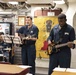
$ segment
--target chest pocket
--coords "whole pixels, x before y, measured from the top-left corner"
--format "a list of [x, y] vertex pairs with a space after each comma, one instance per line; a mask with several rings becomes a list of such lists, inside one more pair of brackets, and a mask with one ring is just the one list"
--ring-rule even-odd
[[32, 27], [28, 29], [28, 26], [27, 26], [25, 31], [24, 32], [24, 33], [26, 36], [31, 35], [35, 34], [34, 33], [34, 31]]
[[30, 30], [30, 35], [33, 35], [34, 34], [34, 30]]
[[69, 41], [69, 32], [65, 31], [62, 38], [61, 43], [65, 43]]
[[69, 39], [69, 32], [64, 32], [64, 37], [65, 39]]

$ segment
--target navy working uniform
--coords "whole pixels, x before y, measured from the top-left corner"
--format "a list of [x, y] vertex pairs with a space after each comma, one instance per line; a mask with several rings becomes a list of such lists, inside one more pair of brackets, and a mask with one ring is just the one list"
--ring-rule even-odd
[[[49, 62], [49, 74], [47, 75], [50, 75], [55, 67], [58, 67], [58, 65], [63, 68], [70, 68], [71, 55], [71, 51], [69, 47], [67, 46], [65, 46], [60, 48], [59, 47], [60, 51], [56, 53], [52, 53], [49, 58], [50, 59]], [[59, 25], [57, 25], [52, 29], [48, 38], [48, 40], [50, 40], [54, 42], [54, 43], [58, 43], [61, 44], [66, 43], [70, 41], [74, 41], [75, 39], [75, 32], [73, 27], [67, 24], [66, 23], [63, 27], [62, 29], [61, 27], [61, 30]], [[75, 46], [74, 44], [74, 46], [73, 49]]]
[[[28, 65], [33, 67], [30, 69], [30, 73], [33, 73], [31, 74], [35, 75], [35, 63], [36, 53], [35, 42], [37, 41], [31, 40], [24, 40], [24, 44], [22, 46], [22, 61], [23, 65]], [[26, 26], [21, 27], [18, 32], [19, 33], [24, 34], [26, 38], [28, 35], [31, 35], [31, 37], [37, 37], [38, 39], [38, 31], [39, 31], [37, 27], [35, 25], [31, 25], [33, 26], [28, 29], [28, 25], [24, 25]]]

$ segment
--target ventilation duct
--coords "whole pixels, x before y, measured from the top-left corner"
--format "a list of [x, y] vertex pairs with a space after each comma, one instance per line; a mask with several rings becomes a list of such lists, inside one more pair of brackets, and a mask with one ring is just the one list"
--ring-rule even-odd
[[11, 12], [0, 12], [0, 17], [5, 18], [10, 18], [16, 15]]

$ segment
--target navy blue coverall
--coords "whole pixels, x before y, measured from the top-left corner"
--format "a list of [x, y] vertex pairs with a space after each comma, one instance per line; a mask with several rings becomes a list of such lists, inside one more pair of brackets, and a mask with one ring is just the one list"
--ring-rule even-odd
[[[60, 48], [59, 47], [60, 51], [56, 53], [52, 53], [49, 57], [50, 61], [49, 59], [49, 70], [48, 75], [49, 75], [54, 71], [52, 70], [56, 67], [58, 67], [58, 65], [62, 68], [70, 68], [71, 56], [71, 51], [69, 47], [67, 46], [65, 46]], [[60, 45], [61, 44], [66, 43], [70, 41], [74, 41], [75, 39], [75, 32], [73, 27], [67, 24], [62, 28], [60, 30], [59, 25], [57, 25], [52, 29], [48, 38], [48, 40], [54, 41], [54, 43], [58, 43], [58, 41]], [[75, 48], [75, 45], [74, 46]]]
[[[30, 69], [30, 73], [33, 73], [31, 74], [35, 75], [35, 63], [36, 53], [35, 42], [37, 41], [29, 40], [25, 40], [25, 42], [22, 46], [22, 51], [21, 49], [22, 55], [22, 61], [23, 65], [28, 65], [33, 67]], [[32, 27], [28, 29], [28, 25], [24, 25], [26, 26], [21, 27], [18, 32], [19, 33], [24, 34], [26, 38], [29, 34], [30, 35], [34, 37], [38, 38], [38, 32], [39, 32], [38, 28], [34, 25], [32, 25]]]

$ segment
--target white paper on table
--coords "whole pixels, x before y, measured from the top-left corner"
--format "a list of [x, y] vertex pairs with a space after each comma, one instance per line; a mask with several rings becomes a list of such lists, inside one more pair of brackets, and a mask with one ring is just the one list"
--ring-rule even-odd
[[57, 67], [52, 70], [54, 71], [60, 71], [65, 72], [66, 70], [66, 68], [61, 68]]
[[76, 69], [67, 68], [66, 71], [67, 72], [75, 72], [76, 74]]
[[27, 68], [31, 68], [31, 66], [28, 66], [20, 65], [16, 67], [25, 68], [23, 69]]

